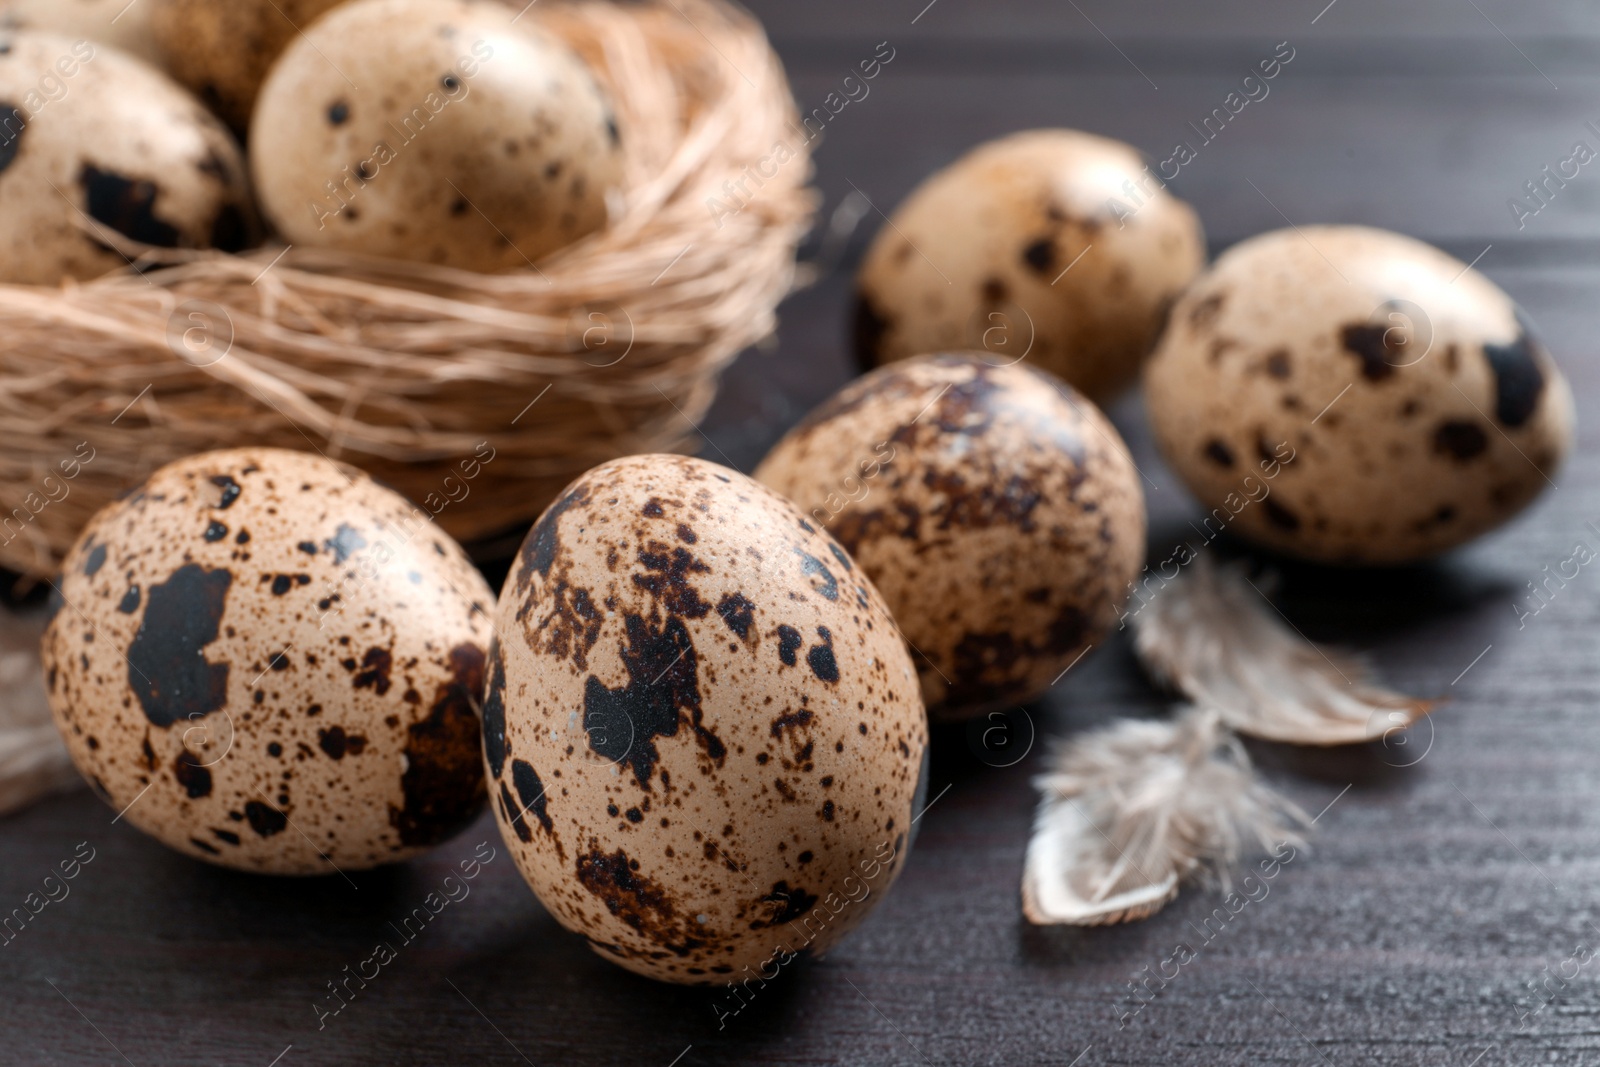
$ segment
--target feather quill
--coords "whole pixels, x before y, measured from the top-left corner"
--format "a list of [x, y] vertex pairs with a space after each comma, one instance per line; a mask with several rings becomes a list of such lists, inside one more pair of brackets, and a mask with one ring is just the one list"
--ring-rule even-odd
[[1022, 891], [1024, 916], [1033, 924], [1101, 925], [1143, 919], [1171, 901], [1183, 880], [1211, 878], [1226, 885], [1229, 870], [1247, 851], [1270, 849], [1284, 842], [1304, 847], [1300, 830], [1310, 822], [1299, 808], [1256, 778], [1245, 750], [1214, 708], [1187, 708], [1171, 722], [1122, 720], [1058, 748], [1051, 756], [1051, 770], [1034, 781], [1043, 796], [1026, 856]]
[[1168, 584], [1134, 615], [1136, 652], [1148, 671], [1196, 703], [1217, 709], [1231, 729], [1257, 738], [1306, 745], [1329, 746], [1373, 741], [1410, 726], [1433, 709], [1434, 702], [1405, 696], [1375, 682], [1366, 664], [1354, 655], [1314, 644], [1286, 625], [1275, 608], [1245, 576], [1241, 565], [1216, 566], [1204, 555]]
[[0, 816], [15, 812], [50, 794], [82, 785], [51, 717], [44, 687], [38, 648], [44, 622], [38, 613], [23, 615], [0, 606]]

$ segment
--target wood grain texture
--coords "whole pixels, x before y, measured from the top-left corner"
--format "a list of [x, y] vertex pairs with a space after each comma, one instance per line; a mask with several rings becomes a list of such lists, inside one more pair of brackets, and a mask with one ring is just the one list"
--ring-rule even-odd
[[[0, 954], [0, 1062], [36, 1064], [385, 1064], [1056, 1064], [1374, 1063], [1439, 1067], [1591, 1063], [1600, 1049], [1600, 964], [1590, 963], [1546, 1004], [1528, 985], [1573, 972], [1572, 953], [1600, 950], [1600, 715], [1600, 578], [1586, 571], [1521, 627], [1514, 604], [1581, 539], [1600, 548], [1600, 430], [1596, 429], [1600, 174], [1586, 171], [1519, 232], [1503, 203], [1600, 116], [1600, 21], [1585, 4], [1475, 0], [1561, 87], [1557, 92], [1469, 5], [1342, 0], [1313, 28], [1319, 4], [1235, 0], [1210, 4], [942, 0], [911, 27], [921, 3], [787, 5], [759, 2], [808, 107], [886, 37], [900, 49], [867, 98], [838, 115], [817, 158], [830, 209], [858, 184], [887, 212], [922, 175], [979, 140], [1028, 125], [1073, 124], [1126, 138], [1155, 157], [1188, 119], [1218, 103], [1245, 63], [1289, 37], [1300, 51], [1267, 100], [1249, 107], [1173, 186], [1197, 206], [1217, 247], [1284, 222], [1248, 178], [1294, 221], [1370, 221], [1433, 240], [1479, 265], [1524, 305], [1571, 378], [1579, 403], [1579, 449], [1545, 497], [1515, 523], [1432, 566], [1353, 574], [1280, 563], [1283, 609], [1306, 634], [1366, 650], [1392, 684], [1449, 702], [1402, 746], [1319, 752], [1252, 746], [1273, 781], [1320, 818], [1313, 852], [1298, 857], [1209, 942], [1199, 931], [1221, 897], [1192, 891], [1148, 922], [1110, 930], [1031, 929], [1021, 920], [1017, 888], [1034, 799], [1028, 782], [1048, 741], [1117, 716], [1167, 713], [1119, 637], [1075, 668], [1048, 700], [1007, 721], [1027, 759], [1002, 769], [961, 728], [937, 732], [928, 810], [904, 877], [880, 909], [826, 960], [799, 963], [748, 1000], [654, 985], [608, 965], [556, 925], [527, 892], [505, 851], [322, 1030], [313, 1005], [482, 841], [499, 843], [489, 818], [427, 860], [343, 879], [267, 880], [204, 867], [139, 836], [86, 793], [50, 801], [0, 825], [0, 913], [18, 906], [84, 840], [95, 859]], [[781, 432], [849, 377], [847, 264], [786, 304], [777, 347], [747, 353], [730, 373], [702, 454], [749, 470]], [[1152, 550], [1166, 551], [1198, 511], [1154, 452], [1136, 395], [1110, 410], [1151, 482]], [[1200, 951], [1136, 1016], [1128, 982], [1156, 971], [1182, 940]], [[1082, 7], [1161, 88], [1153, 90], [1073, 8]], [[857, 250], [880, 221], [872, 215], [847, 247]]]

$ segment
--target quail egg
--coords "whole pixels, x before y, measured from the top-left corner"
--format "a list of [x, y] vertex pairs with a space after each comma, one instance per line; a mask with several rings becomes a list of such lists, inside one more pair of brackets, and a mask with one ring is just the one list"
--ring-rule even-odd
[[1155, 437], [1169, 462], [1210, 512], [1204, 523], [1208, 537], [1227, 529], [1288, 555], [1347, 564], [1393, 564], [1427, 558], [1474, 538], [1515, 515], [1542, 491], [1572, 445], [1574, 413], [1568, 382], [1509, 297], [1483, 275], [1437, 249], [1398, 234], [1357, 226], [1309, 226], [1257, 236], [1230, 249], [1180, 300], [1145, 376], [1146, 402]]
[[148, 8], [147, 19], [157, 55], [165, 69], [208, 104], [235, 130], [245, 132], [259, 88], [272, 64], [289, 43], [322, 14], [340, 4], [343, 0], [143, 0], [136, 6]]
[[929, 713], [942, 718], [968, 717], [1033, 699], [1042, 693], [1113, 627], [1145, 558], [1145, 514], [1139, 476], [1118, 433], [1101, 412], [1063, 381], [1021, 365], [991, 365], [984, 353], [928, 355], [891, 364], [856, 381], [811, 413], [774, 448], [756, 471], [755, 478], [794, 501], [815, 524], [834, 535], [881, 591], [914, 654]]
[[982, 349], [1010, 361], [1022, 360], [1058, 375], [1095, 401], [1103, 401], [1135, 380], [1142, 361], [1157, 338], [1168, 306], [1205, 264], [1204, 238], [1194, 211], [1169, 193], [1130, 145], [1074, 130], [1048, 129], [1018, 133], [982, 145], [923, 182], [897, 210], [869, 248], [858, 277], [855, 328], [856, 354], [868, 366], [946, 349]]
[[218, 865], [274, 874], [307, 875], [364, 868], [413, 856], [464, 828], [481, 809], [484, 790], [476, 713], [483, 689], [491, 591], [458, 547], [404, 499], [349, 466], [294, 451], [249, 448], [201, 454], [160, 468], [141, 488], [97, 514], [66, 557], [42, 648], [48, 696], [56, 722], [78, 769], [122, 819], [180, 852]]
[[802, 952], [824, 952], [875, 908], [903, 866], [922, 777], [927, 728], [914, 668], [876, 589], [839, 545], [786, 501], [741, 474], [691, 458], [648, 454], [605, 463], [575, 481], [532, 528], [500, 599], [483, 720], [491, 805], [523, 875], [552, 914], [607, 959], [648, 977], [682, 983], [726, 983], [775, 969]]
[[99, 240], [90, 230], [97, 223], [138, 243], [160, 247], [217, 248], [234, 252], [254, 242], [257, 226], [241, 153], [229, 132], [184, 90], [144, 63], [114, 49], [52, 33], [0, 30], [0, 229], [7, 238], [0, 246], [0, 281], [53, 285], [65, 278], [92, 278], [128, 264], [128, 259]]
[[616, 118], [589, 70], [567, 46], [526, 20], [513, 26], [514, 10], [490, 0], [359, 0], [328, 14], [287, 50], [263, 86], [252, 128], [252, 162], [262, 207], [288, 242], [337, 248], [485, 272], [523, 268], [606, 224], [608, 193], [620, 185], [622, 159]]

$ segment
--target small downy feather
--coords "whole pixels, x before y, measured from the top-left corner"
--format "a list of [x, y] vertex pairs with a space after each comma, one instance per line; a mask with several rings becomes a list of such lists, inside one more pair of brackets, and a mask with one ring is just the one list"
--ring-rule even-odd
[[1204, 555], [1157, 593], [1134, 617], [1136, 652], [1148, 671], [1196, 703], [1218, 709], [1231, 729], [1262, 739], [1306, 745], [1329, 746], [1373, 741], [1409, 726], [1432, 710], [1434, 702], [1405, 696], [1376, 683], [1365, 663], [1356, 656], [1312, 643], [1285, 624], [1277, 610], [1246, 577], [1241, 565], [1216, 566]]
[[0, 816], [18, 811], [49, 794], [82, 785], [51, 718], [45, 693], [39, 656], [39, 643], [43, 625], [37, 613], [22, 615], [0, 606]]
[[1240, 741], [1226, 729], [1216, 709], [1190, 707], [1170, 722], [1123, 720], [1065, 744], [1052, 754], [1050, 771], [1036, 779], [1042, 798], [1026, 857], [1022, 891], [1024, 915], [1033, 924], [1103, 925], [1146, 918], [1174, 898], [1183, 880], [1208, 877], [1226, 885], [1229, 870], [1247, 851], [1272, 849], [1284, 842], [1303, 847], [1299, 829], [1310, 824], [1299, 808], [1257, 779]]

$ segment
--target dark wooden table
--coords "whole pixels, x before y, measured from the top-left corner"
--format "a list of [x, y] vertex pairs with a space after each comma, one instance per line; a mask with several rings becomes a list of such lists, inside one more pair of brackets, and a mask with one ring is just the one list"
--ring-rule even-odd
[[[1257, 745], [1268, 774], [1319, 819], [1315, 843], [1138, 1013], [1127, 983], [1153, 973], [1219, 902], [1194, 891], [1146, 923], [1106, 930], [1030, 929], [1019, 916], [1018, 881], [1034, 799], [1028, 782], [1047, 740], [1117, 716], [1166, 713], [1121, 641], [1102, 648], [1015, 728], [1029, 756], [1010, 768], [956, 731], [937, 734], [930, 809], [905, 874], [887, 902], [828, 959], [798, 965], [719, 1028], [716, 994], [649, 984], [603, 962], [539, 908], [503, 851], [458, 903], [320, 1031], [312, 1004], [481, 841], [498, 841], [489, 818], [428, 860], [344, 879], [266, 880], [204, 867], [142, 838], [86, 793], [53, 800], [0, 825], [0, 911], [16, 906], [85, 840], [96, 858], [0, 956], [0, 1064], [283, 1064], [1050, 1064], [1385, 1063], [1446, 1067], [1590, 1063], [1600, 1058], [1600, 885], [1599, 577], [1586, 571], [1523, 627], [1514, 605], [1580, 539], [1600, 549], [1594, 399], [1600, 396], [1600, 163], [1587, 168], [1520, 230], [1505, 202], [1580, 139], [1600, 148], [1600, 12], [1575, 0], [1356, 0], [1070, 1], [759, 2], [807, 109], [886, 40], [896, 53], [864, 98], [833, 119], [817, 162], [829, 212], [856, 186], [888, 211], [923, 174], [980, 140], [1026, 126], [1071, 125], [1127, 139], [1157, 160], [1282, 40], [1297, 50], [1291, 66], [1173, 184], [1202, 213], [1215, 249], [1290, 221], [1367, 222], [1412, 233], [1472, 260], [1522, 302], [1571, 376], [1578, 398], [1581, 446], [1552, 491], [1515, 524], [1433, 566], [1358, 575], [1284, 566], [1282, 606], [1307, 633], [1367, 650], [1394, 684], [1450, 700], [1404, 747], [1314, 753]], [[847, 244], [841, 266], [785, 306], [778, 346], [743, 356], [704, 432], [747, 471], [789, 423], [846, 379], [847, 276], [876, 215]], [[1166, 547], [1195, 509], [1153, 451], [1136, 395], [1111, 412], [1151, 479], [1152, 543]]]

